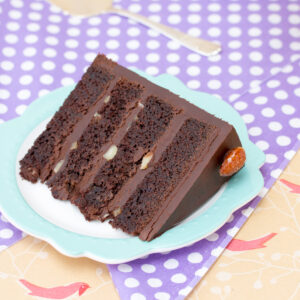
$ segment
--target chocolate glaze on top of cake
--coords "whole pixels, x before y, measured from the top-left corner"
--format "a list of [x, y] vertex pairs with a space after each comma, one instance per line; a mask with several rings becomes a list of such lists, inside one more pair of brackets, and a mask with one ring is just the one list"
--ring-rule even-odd
[[[177, 224], [197, 209], [222, 186], [231, 176], [220, 176], [219, 170], [227, 151], [242, 146], [235, 130], [231, 125], [213, 116], [167, 90], [152, 83], [133, 72], [109, 60], [104, 55], [99, 55], [60, 109], [54, 116], [47, 127], [21, 162], [21, 177], [34, 182], [38, 180], [47, 181], [54, 197], [64, 200], [69, 200], [77, 206], [88, 220], [97, 219], [102, 220], [109, 219], [112, 226], [149, 241]], [[68, 111], [67, 121], [61, 119], [62, 112]]]

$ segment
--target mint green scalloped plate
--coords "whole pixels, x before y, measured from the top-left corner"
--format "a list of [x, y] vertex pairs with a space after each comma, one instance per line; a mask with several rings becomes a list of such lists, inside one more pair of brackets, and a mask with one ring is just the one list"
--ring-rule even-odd
[[165, 74], [154, 78], [136, 70], [140, 75], [157, 84], [168, 89], [201, 108], [234, 125], [246, 151], [247, 161], [244, 168], [229, 181], [220, 197], [198, 217], [177, 226], [150, 242], [144, 242], [135, 237], [123, 239], [116, 239], [100, 238], [83, 235], [68, 231], [49, 222], [36, 213], [27, 203], [19, 191], [16, 181], [16, 158], [19, 150], [24, 140], [33, 129], [44, 120], [52, 116], [67, 96], [74, 86], [62, 87], [40, 98], [30, 105], [22, 117], [13, 120], [0, 125], [0, 139], [1, 143], [0, 152], [0, 209], [8, 220], [21, 230], [48, 242], [65, 255], [74, 257], [85, 256], [104, 263], [119, 263], [129, 261], [151, 253], [168, 251], [184, 247], [202, 239], [218, 229], [225, 223], [233, 212], [255, 197], [260, 191], [264, 183], [262, 175], [259, 169], [265, 160], [264, 153], [249, 140], [245, 124], [237, 112], [225, 102], [211, 95], [190, 90], [180, 81], [174, 77]]

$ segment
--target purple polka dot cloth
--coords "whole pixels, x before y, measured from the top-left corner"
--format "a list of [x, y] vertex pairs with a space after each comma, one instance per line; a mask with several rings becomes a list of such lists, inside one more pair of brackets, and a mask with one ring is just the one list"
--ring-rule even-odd
[[[166, 73], [176, 76], [192, 89], [214, 94], [230, 104], [241, 114], [248, 128], [250, 139], [266, 153], [266, 164], [261, 168], [265, 181], [265, 186], [260, 195], [232, 215], [223, 227], [205, 239], [185, 248], [168, 253], [156, 254], [124, 264], [108, 266], [121, 298], [125, 300], [158, 299], [184, 299], [205, 274], [235, 235], [300, 146], [300, 2], [288, 0], [262, 1], [239, 0], [233, 1], [168, 0], [160, 1], [124, 0], [114, 1], [114, 5], [148, 17], [153, 20], [177, 28], [189, 34], [222, 43], [222, 54], [206, 58], [195, 53], [175, 42], [133, 21], [112, 14], [108, 14], [87, 18], [72, 17], [45, 1], [29, 0], [0, 0], [0, 124], [22, 114], [30, 103], [39, 97], [57, 88], [77, 81], [99, 51], [126, 67], [135, 67], [153, 76]], [[22, 238], [22, 233], [10, 225], [0, 213], [0, 251]]]

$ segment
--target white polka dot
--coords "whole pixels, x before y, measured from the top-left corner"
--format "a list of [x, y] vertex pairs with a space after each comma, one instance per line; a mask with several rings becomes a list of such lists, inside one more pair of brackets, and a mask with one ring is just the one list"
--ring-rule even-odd
[[180, 290], [178, 294], [183, 296], [187, 296], [192, 290], [192, 287], [189, 286], [185, 287], [186, 288]]
[[300, 77], [296, 76], [290, 76], [287, 78], [287, 82], [292, 85], [295, 85], [300, 83]]
[[278, 158], [275, 154], [266, 154], [266, 162], [269, 163], [273, 163], [277, 162]]
[[0, 89], [0, 100], [5, 100], [9, 98], [10, 97], [10, 93], [9, 91], [4, 89]]
[[291, 28], [289, 30], [289, 34], [293, 37], [295, 38], [299, 38], [300, 36], [300, 30], [296, 27]]
[[[161, 5], [158, 3], [152, 3], [154, 4], [150, 4], [148, 7], [148, 10], [152, 12], [159, 12], [161, 9]], [[169, 5], [168, 10], [173, 11], [171, 5]]]
[[57, 15], [50, 15], [48, 18], [49, 21], [54, 23], [58, 23], [61, 22], [62, 19], [61, 16]]
[[33, 77], [30, 75], [25, 75], [21, 76], [19, 80], [20, 84], [24, 85], [28, 85], [29, 84], [33, 81]]
[[248, 131], [251, 136], [258, 136], [262, 134], [262, 129], [259, 127], [251, 127]]
[[246, 124], [252, 123], [255, 119], [254, 115], [250, 114], [246, 114], [242, 116], [243, 119]]
[[8, 239], [12, 237], [13, 235], [13, 231], [10, 229], [3, 229], [1, 230], [0, 231], [0, 238], [4, 239]]
[[127, 48], [132, 49], [130, 50], [135, 50], [139, 48], [140, 46], [140, 42], [137, 40], [129, 40], [126, 44]]
[[53, 46], [57, 45], [59, 42], [57, 38], [56, 37], [48, 36], [50, 37], [46, 37], [45, 40], [45, 41], [48, 45]]
[[198, 76], [200, 73], [200, 68], [196, 66], [191, 66], [187, 68], [187, 74], [191, 76]]
[[296, 153], [297, 152], [293, 150], [288, 150], [290, 151], [286, 151], [284, 154], [284, 157], [289, 160], [291, 160], [294, 156]]
[[154, 66], [151, 66], [146, 68], [146, 73], [147, 73], [154, 76], [155, 74], [156, 76], [159, 72], [159, 69], [158, 68]]
[[9, 17], [12, 19], [20, 19], [22, 17], [22, 13], [20, 11], [14, 10], [10, 10], [8, 13]]
[[51, 48], [45, 48], [43, 52], [44, 56], [51, 58], [55, 57], [57, 54], [56, 50]]
[[[90, 40], [86, 42], [86, 46], [89, 50], [90, 49], [94, 50], [99, 48], [99, 42], [96, 40]], [[108, 46], [108, 43], [112, 42], [110, 41], [109, 40], [106, 44], [107, 47], [111, 49], [112, 49], [112, 48]]]
[[157, 278], [151, 278], [147, 280], [148, 285], [153, 288], [157, 288], [162, 286], [162, 284], [163, 284], [161, 280]]
[[282, 90], [279, 90], [274, 93], [275, 98], [279, 99], [280, 100], [284, 100], [288, 98], [288, 95], [286, 91]]
[[90, 17], [92, 18], [88, 18], [88, 22], [90, 25], [94, 25], [95, 26], [100, 24], [101, 22], [101, 18], [99, 17]]
[[258, 24], [256, 23], [260, 23], [262, 18], [261, 15], [257, 14], [250, 14], [248, 17], [248, 21], [251, 23]]
[[203, 277], [206, 273], [208, 270], [208, 268], [207, 267], [203, 267], [199, 269], [195, 272], [195, 274], [196, 276]]
[[130, 53], [125, 56], [126, 61], [130, 62], [131, 63], [137, 62], [139, 60], [139, 56], [135, 53]]
[[167, 47], [172, 50], [176, 50], [180, 48], [181, 46], [182, 45], [178, 42], [173, 40], [167, 42]]
[[223, 252], [224, 248], [219, 246], [220, 247], [215, 248], [211, 251], [211, 255], [217, 257]]
[[270, 58], [271, 62], [275, 63], [279, 63], [283, 61], [283, 56], [281, 54], [275, 53], [273, 54], [271, 54]]
[[24, 39], [26, 43], [31, 44], [33, 44], [37, 42], [39, 38], [38, 37], [37, 35], [30, 34], [24, 37], [26, 38]]
[[234, 41], [231, 41], [228, 43], [228, 47], [232, 49], [236, 49], [241, 47], [242, 43], [241, 42], [237, 40], [232, 40]]
[[190, 253], [187, 258], [190, 263], [199, 263], [203, 260], [203, 256], [198, 252], [192, 252], [194, 253]]
[[10, 76], [3, 74], [5, 75], [0, 75], [0, 83], [3, 85], [8, 85], [12, 82], [12, 78]]
[[289, 122], [290, 126], [294, 128], [300, 128], [300, 118], [292, 118]]
[[[188, 5], [188, 10], [192, 12], [197, 12], [201, 11], [201, 7], [202, 8], [200, 4], [198, 3], [192, 3]], [[212, 10], [208, 8], [208, 9], [212, 11], [216, 11], [217, 10]]]
[[298, 42], [294, 42], [290, 43], [290, 49], [294, 51], [299, 51], [300, 49], [300, 43]]
[[218, 80], [209, 80], [207, 84], [210, 89], [219, 89], [221, 86], [221, 82]]
[[86, 53], [84, 56], [85, 60], [89, 62], [92, 62], [95, 58], [97, 55], [97, 53], [93, 52], [88, 52], [90, 53]]
[[187, 86], [192, 89], [198, 89], [200, 86], [201, 85], [199, 81], [197, 80], [191, 80], [187, 82]]
[[275, 169], [271, 171], [271, 176], [276, 179], [279, 177], [282, 171], [281, 169]]
[[65, 73], [69, 73], [70, 74], [75, 72], [76, 71], [76, 67], [72, 64], [64, 64], [62, 67], [62, 68]]
[[121, 18], [118, 16], [112, 16], [108, 18], [108, 23], [112, 25], [116, 25], [120, 23], [121, 22]]
[[30, 90], [24, 89], [20, 90], [17, 94], [17, 97], [21, 100], [27, 100], [31, 95], [31, 94]]
[[22, 115], [25, 111], [27, 109], [27, 105], [23, 105], [25, 104], [21, 105], [18, 105], [16, 108], [16, 112], [18, 115]]
[[237, 61], [241, 60], [242, 56], [243, 55], [239, 52], [231, 52], [228, 57], [229, 57], [229, 59], [233, 61]]
[[[89, 28], [87, 31], [87, 35], [91, 37], [95, 37], [99, 35], [100, 34], [100, 30], [97, 28]], [[111, 36], [112, 36], [114, 35], [107, 33]]]
[[262, 46], [262, 40], [256, 39], [251, 39], [249, 42], [249, 46], [253, 48], [258, 48]]
[[146, 300], [146, 297], [143, 295], [139, 293], [133, 293], [130, 298], [130, 300]]
[[300, 97], [300, 88], [298, 88], [294, 90], [294, 93], [295, 95]]
[[133, 269], [132, 268], [129, 264], [124, 264], [126, 263], [118, 265], [118, 267], [117, 267], [120, 272], [127, 273], [132, 272]]
[[250, 52], [249, 56], [250, 60], [255, 61], [253, 62], [258, 62], [262, 60], [263, 58], [262, 54], [260, 52], [256, 51], [251, 51], [253, 52]]
[[156, 63], [160, 60], [160, 56], [156, 53], [149, 53], [148, 55], [147, 53], [146, 60], [151, 63]]
[[75, 82], [73, 78], [66, 77], [61, 80], [61, 84], [64, 86], [66, 86], [74, 84], [74, 82]]
[[168, 259], [168, 260], [164, 262], [164, 267], [167, 269], [176, 269], [178, 267], [179, 263], [176, 259]]
[[119, 43], [117, 40], [109, 40], [106, 42], [106, 46], [108, 49], [112, 49], [113, 50], [118, 48], [120, 44]]
[[46, 89], [43, 89], [39, 91], [38, 96], [41, 97], [49, 93], [50, 91]]
[[131, 278], [127, 278], [124, 282], [125, 286], [129, 288], [134, 288], [138, 286], [139, 286], [139, 281], [137, 279], [130, 277]]
[[239, 230], [239, 228], [235, 226], [227, 230], [227, 234], [232, 237], [234, 237], [237, 233]]
[[222, 70], [219, 66], [211, 66], [210, 68], [209, 66], [208, 72], [209, 74], [215, 76], [221, 74]]
[[188, 55], [187, 58], [190, 62], [196, 62], [200, 61], [201, 57], [200, 55], [195, 53], [192, 53]]
[[178, 274], [174, 274], [171, 278], [171, 281], [175, 283], [184, 283], [187, 279], [185, 275], [181, 273], [176, 273]]
[[285, 104], [287, 105], [283, 105], [281, 108], [282, 112], [287, 115], [290, 115], [295, 113], [295, 108], [293, 106], [289, 105]]
[[281, 40], [279, 39], [271, 39], [269, 42], [270, 47], [277, 50], [282, 48], [282, 44], [283, 44]]
[[128, 29], [127, 32], [128, 35], [134, 37], [138, 36], [140, 33], [140, 29], [136, 27], [132, 27]]
[[212, 28], [208, 29], [208, 35], [210, 35], [212, 37], [219, 37], [221, 33], [221, 30], [217, 27], [210, 27]]
[[240, 66], [236, 65], [231, 65], [233, 66], [230, 66], [228, 70], [231, 75], [235, 75], [236, 76], [241, 74], [242, 72], [242, 68]]
[[269, 143], [265, 141], [261, 140], [261, 141], [256, 142], [257, 147], [258, 147], [263, 151], [267, 150], [269, 147]]
[[287, 136], [281, 136], [277, 137], [276, 141], [279, 146], [287, 146], [291, 143], [291, 139]]
[[288, 20], [290, 24], [296, 25], [300, 24], [300, 16], [297, 14], [291, 14], [290, 16], [289, 14]]
[[155, 40], [151, 40], [147, 41], [147, 48], [152, 49], [150, 50], [154, 50], [160, 47], [160, 45], [159, 41]]
[[151, 273], [155, 272], [156, 269], [154, 265], [148, 264], [143, 264], [141, 267], [142, 271], [146, 273]]
[[270, 88], [275, 88], [279, 86], [280, 86], [280, 81], [276, 80], [270, 80], [267, 82], [267, 86]]
[[31, 12], [28, 14], [28, 18], [31, 20], [36, 21], [40, 21], [42, 17], [40, 13], [35, 12]]
[[8, 110], [7, 106], [5, 104], [1, 103], [0, 104], [0, 114], [5, 114]]
[[4, 38], [7, 43], [14, 44], [18, 42], [18, 40], [19, 40], [17, 35], [13, 34], [6, 34]]
[[219, 272], [216, 274], [216, 278], [220, 281], [229, 281], [232, 277], [232, 276], [229, 272], [221, 271], [222, 272]]
[[15, 31], [19, 30], [20, 26], [17, 22], [9, 22], [6, 24], [6, 28], [11, 31]]
[[31, 47], [28, 47], [24, 49], [23, 52], [24, 56], [31, 57], [35, 55], [37, 51], [35, 48]]
[[248, 35], [252, 37], [257, 37], [261, 35], [262, 33], [261, 29], [257, 27], [253, 27], [252, 29], [251, 27], [248, 31]]
[[74, 37], [79, 36], [80, 34], [80, 30], [77, 28], [69, 28], [67, 31], [67, 35]]
[[232, 80], [229, 82], [229, 86], [233, 89], [239, 89], [243, 86], [243, 82], [240, 80]]
[[52, 84], [54, 80], [52, 76], [48, 74], [43, 74], [45, 75], [40, 76], [40, 82], [44, 84], [48, 85]]
[[272, 117], [276, 114], [275, 113], [274, 109], [273, 109], [269, 107], [265, 108], [261, 111], [261, 112], [264, 117]]
[[282, 129], [282, 125], [278, 122], [277, 121], [273, 121], [269, 123], [268, 126], [270, 130], [275, 131], [276, 131], [276, 132], [281, 130]]
[[157, 292], [159, 293], [155, 293], [154, 297], [156, 298], [154, 299], [161, 300], [169, 300], [171, 299], [169, 294], [165, 292]]
[[242, 32], [240, 28], [238, 27], [233, 27], [229, 29], [228, 32], [229, 36], [234, 37], [240, 37]]
[[177, 14], [172, 14], [170, 15], [169, 15], [167, 19], [168, 23], [175, 25], [179, 24], [181, 21], [181, 16]]
[[214, 24], [220, 23], [222, 18], [221, 17], [219, 14], [212, 14], [207, 17], [209, 23]]
[[48, 71], [56, 69], [55, 68], [55, 63], [51, 61], [45, 61], [42, 63], [42, 67], [43, 69]]
[[13, 63], [9, 61], [2, 61], [0, 64], [2, 69], [7, 71], [11, 71], [14, 67], [14, 63]]
[[240, 111], [245, 110], [248, 106], [249, 105], [245, 102], [243, 101], [239, 101], [235, 103], [234, 102], [234, 107], [238, 110]]
[[237, 14], [229, 14], [227, 18], [228, 22], [232, 24], [236, 24], [240, 22], [241, 20], [241, 16]]
[[72, 51], [67, 51], [64, 53], [64, 57], [67, 59], [72, 60], [76, 59], [78, 55], [77, 54], [76, 52]]
[[65, 41], [65, 43], [66, 47], [70, 48], [74, 48], [78, 47], [79, 44], [77, 40], [71, 39], [69, 39]]
[[168, 61], [174, 63], [178, 62], [180, 58], [180, 56], [176, 53], [169, 53], [166, 58], [167, 58]]
[[282, 30], [283, 29], [274, 27], [269, 30], [269, 34], [272, 35], [277, 36], [282, 34]]

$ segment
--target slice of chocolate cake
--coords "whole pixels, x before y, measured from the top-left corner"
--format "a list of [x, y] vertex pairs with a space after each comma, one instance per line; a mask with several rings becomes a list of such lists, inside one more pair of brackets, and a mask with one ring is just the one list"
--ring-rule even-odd
[[32, 182], [46, 181], [56, 199], [69, 200], [76, 205], [88, 220], [104, 220], [109, 219], [112, 226], [149, 241], [177, 224], [196, 210], [208, 199], [233, 175], [245, 164], [245, 153], [233, 126], [213, 116], [175, 95], [169, 91], [154, 84], [125, 68], [109, 60], [103, 54], [98, 56], [81, 80], [20, 163], [22, 177]]

